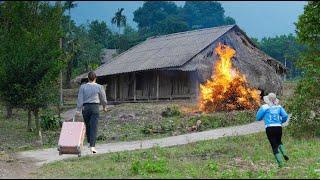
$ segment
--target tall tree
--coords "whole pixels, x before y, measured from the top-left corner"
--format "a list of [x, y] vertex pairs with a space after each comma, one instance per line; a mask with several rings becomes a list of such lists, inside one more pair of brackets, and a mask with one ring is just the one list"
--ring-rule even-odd
[[71, 9], [77, 7], [77, 4], [73, 3], [76, 1], [66, 1], [65, 3], [65, 7], [68, 11], [69, 17], [70, 17], [69, 22], [69, 33], [71, 33]]
[[84, 72], [88, 72], [90, 70], [94, 70], [97, 65], [100, 65], [100, 53], [103, 48], [103, 45], [91, 38], [88, 32], [90, 29], [89, 27], [89, 30], [84, 26], [80, 26], [76, 31], [76, 39], [78, 39], [79, 43], [79, 51], [76, 57], [75, 66], [77, 69], [76, 71], [80, 72], [75, 74], [80, 74]]
[[296, 30], [299, 41], [307, 46], [307, 48], [299, 59], [298, 63], [302, 70], [302, 79], [298, 83], [298, 85], [295, 91], [295, 95], [292, 99], [290, 106], [290, 110], [292, 113], [292, 117], [289, 126], [293, 135], [298, 136], [304, 137], [308, 135], [315, 136], [320, 136], [320, 91], [319, 87], [320, 81], [320, 2], [316, 1], [309, 1], [307, 5], [304, 8], [304, 13], [299, 16], [299, 20], [296, 24]]
[[162, 1], [145, 1], [143, 6], [134, 11], [134, 20], [138, 25], [140, 35], [147, 37], [157, 35], [166, 34], [184, 31], [192, 29], [204, 28], [231, 24], [235, 24], [235, 20], [230, 17], [226, 17], [224, 14], [224, 10], [220, 3], [216, 2], [206, 1], [186, 1], [185, 6], [184, 4], [183, 8], [177, 6], [174, 2]]
[[186, 21], [191, 29], [205, 28], [218, 26], [231, 24], [235, 24], [235, 20], [233, 18], [225, 16], [225, 12], [223, 8], [219, 2], [209, 1], [186, 1], [186, 2], [182, 10], [181, 15], [185, 21]]
[[117, 40], [117, 45], [116, 45], [119, 49], [119, 53], [123, 52], [142, 41], [140, 37], [138, 32], [130, 26], [125, 26], [123, 34], [118, 38], [120, 38], [118, 42]]
[[119, 29], [119, 35], [120, 33], [121, 27], [127, 26], [126, 25], [126, 16], [121, 13], [124, 11], [124, 8], [120, 8], [122, 9], [118, 9], [118, 11], [114, 14], [116, 15], [112, 18], [111, 22], [112, 24], [116, 24], [116, 25]]
[[67, 57], [68, 62], [66, 70], [66, 79], [65, 83], [67, 88], [71, 88], [71, 78], [72, 70], [73, 66], [72, 65], [75, 58], [76, 53], [77, 49], [75, 48], [79, 45], [75, 44], [78, 42], [74, 39], [74, 33], [72, 29], [72, 25], [75, 26], [71, 19], [71, 9], [77, 7], [77, 4], [73, 2], [76, 2], [74, 1], [66, 1], [64, 5], [64, 7], [67, 11], [68, 9], [68, 16], [70, 16], [66, 19], [70, 20], [68, 22], [68, 30], [65, 38], [66, 42], [63, 43], [67, 44], [63, 47], [65, 47], [65, 52], [68, 58]]
[[155, 24], [154, 32], [159, 35], [175, 33], [185, 31], [189, 30], [188, 29], [188, 24], [182, 20], [183, 19], [177, 16], [168, 16], [167, 18], [161, 21], [156, 25]]
[[147, 36], [149, 36], [156, 35], [159, 27], [159, 23], [160, 23], [165, 20], [169, 21], [168, 17], [172, 15], [177, 15], [179, 11], [178, 7], [177, 6], [174, 2], [162, 1], [148, 1], [144, 2], [143, 6], [138, 8], [134, 13], [134, 17], [133, 19], [138, 25], [139, 30], [140, 34]]
[[88, 27], [88, 33], [89, 37], [99, 44], [103, 45], [104, 48], [108, 47], [109, 40], [111, 39], [112, 34], [111, 30], [107, 27], [107, 25], [104, 21], [100, 22], [97, 20], [91, 21]]
[[17, 2], [5, 1], [0, 7], [1, 14], [0, 21], [0, 93], [1, 99], [15, 107], [20, 108], [24, 108], [33, 113], [35, 117], [36, 130], [41, 140], [41, 132], [39, 120], [39, 109], [47, 107], [51, 103], [58, 99], [57, 93], [58, 76], [63, 64], [62, 53], [59, 44], [59, 40], [62, 35], [61, 23], [64, 9], [57, 2], [54, 6], [47, 2], [41, 2], [37, 1], [27, 2]]

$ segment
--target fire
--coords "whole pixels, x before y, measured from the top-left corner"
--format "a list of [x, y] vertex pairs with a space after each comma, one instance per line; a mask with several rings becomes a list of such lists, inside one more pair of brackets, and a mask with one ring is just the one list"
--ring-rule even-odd
[[211, 77], [211, 79], [207, 80], [204, 84], [200, 84], [200, 97], [199, 106], [200, 110], [206, 112], [239, 110], [248, 109], [256, 109], [260, 104], [260, 91], [253, 88], [250, 88], [246, 80], [246, 77], [237, 70], [232, 67], [232, 62], [231, 58], [235, 55], [236, 51], [227, 45], [223, 45], [219, 43], [215, 50], [215, 52], [221, 57], [217, 61], [214, 66], [214, 73]]

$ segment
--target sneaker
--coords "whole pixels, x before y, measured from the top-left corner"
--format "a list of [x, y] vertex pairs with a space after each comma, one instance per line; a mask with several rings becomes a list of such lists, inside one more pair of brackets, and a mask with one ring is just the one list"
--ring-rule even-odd
[[286, 161], [290, 160], [289, 159], [289, 157], [285, 155], [283, 156]]
[[96, 147], [91, 147], [90, 149], [92, 153], [92, 154], [96, 154], [97, 152], [95, 148]]

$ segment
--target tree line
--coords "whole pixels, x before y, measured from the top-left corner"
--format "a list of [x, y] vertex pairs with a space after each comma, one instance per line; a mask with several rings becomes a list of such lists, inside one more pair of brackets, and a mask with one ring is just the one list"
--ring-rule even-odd
[[266, 37], [262, 38], [259, 42], [259, 40], [255, 38], [251, 38], [256, 45], [260, 49], [269, 55], [282, 63], [287, 69], [287, 71], [286, 80], [290, 80], [299, 78], [301, 75], [301, 71], [296, 62], [297, 62], [300, 55], [306, 48], [305, 45], [301, 44], [298, 40], [297, 37], [292, 34], [287, 34], [289, 35], [283, 35], [272, 37]]

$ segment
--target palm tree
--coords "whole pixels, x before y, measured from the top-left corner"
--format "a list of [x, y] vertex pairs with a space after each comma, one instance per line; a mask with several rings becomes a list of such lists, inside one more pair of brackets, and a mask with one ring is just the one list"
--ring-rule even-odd
[[124, 10], [124, 8], [120, 8], [122, 9], [118, 9], [118, 11], [114, 14], [116, 15], [112, 18], [111, 22], [112, 24], [116, 24], [116, 25], [119, 29], [119, 35], [120, 33], [120, 28], [124, 26], [126, 26], [126, 16], [124, 15], [122, 15], [122, 13]]
[[70, 19], [69, 20], [69, 32], [71, 32], [71, 9], [76, 7], [78, 5], [73, 2], [75, 1], [66, 1], [65, 6], [66, 9], [68, 9]]
[[118, 39], [118, 43], [117, 41], [118, 47], [118, 51], [120, 48], [120, 31], [122, 26], [126, 26], [126, 16], [124, 15], [122, 15], [122, 13], [124, 10], [124, 8], [120, 8], [122, 9], [118, 9], [118, 11], [114, 14], [116, 15], [112, 18], [111, 23], [113, 24], [117, 24], [115, 25], [119, 28]]
[[64, 8], [68, 10], [69, 14], [69, 29], [67, 35], [67, 39], [69, 39], [70, 40], [66, 43], [70, 46], [71, 46], [71, 49], [68, 50], [70, 51], [68, 54], [69, 58], [67, 68], [66, 80], [66, 84], [67, 88], [71, 88], [71, 76], [73, 61], [74, 58], [76, 53], [75, 50], [76, 52], [75, 45], [76, 47], [75, 41], [76, 41], [73, 36], [73, 34], [71, 28], [71, 9], [76, 7], [78, 5], [73, 2], [75, 1], [66, 1], [64, 5]]

